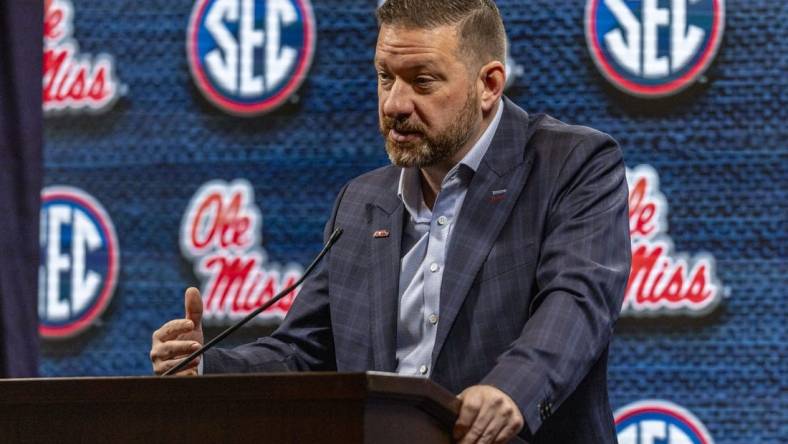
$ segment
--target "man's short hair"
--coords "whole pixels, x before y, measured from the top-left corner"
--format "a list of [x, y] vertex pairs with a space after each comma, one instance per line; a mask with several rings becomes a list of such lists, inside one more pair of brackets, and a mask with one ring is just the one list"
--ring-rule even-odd
[[506, 34], [500, 13], [493, 0], [387, 0], [377, 11], [378, 26], [391, 25], [422, 29], [429, 29], [440, 26], [457, 25], [460, 50], [472, 60], [485, 64], [495, 60], [505, 63], [506, 53]]

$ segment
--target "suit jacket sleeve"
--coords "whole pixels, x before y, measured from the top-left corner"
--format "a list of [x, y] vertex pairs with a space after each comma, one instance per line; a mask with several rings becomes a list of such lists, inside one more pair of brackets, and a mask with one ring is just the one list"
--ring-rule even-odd
[[631, 249], [629, 238], [627, 201], [628, 193], [621, 151], [616, 142], [606, 135], [595, 132], [581, 139], [568, 153], [553, 188], [536, 270], [537, 291], [530, 305], [530, 316], [520, 336], [498, 359], [494, 367], [481, 382], [499, 388], [510, 396], [520, 408], [529, 431], [534, 434], [542, 424], [545, 410], [554, 411], [567, 399], [607, 348], [622, 303], [625, 285], [629, 274]]
[[[271, 336], [258, 339], [256, 342], [242, 345], [232, 349], [213, 349], [206, 352], [204, 359], [204, 373], [236, 373], [311, 370], [336, 370], [336, 364], [330, 318], [328, 287], [328, 263], [331, 252], [317, 266], [313, 275], [306, 280], [293, 303], [284, 321]], [[330, 218], [325, 227], [324, 239], [325, 243], [333, 231], [338, 208], [347, 186], [345, 186], [337, 198]]]

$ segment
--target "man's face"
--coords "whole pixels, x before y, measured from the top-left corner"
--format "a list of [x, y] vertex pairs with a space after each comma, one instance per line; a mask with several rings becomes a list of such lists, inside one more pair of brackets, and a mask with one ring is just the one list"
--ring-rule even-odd
[[375, 64], [378, 76], [379, 113], [380, 129], [386, 141], [386, 150], [393, 164], [404, 167], [430, 167], [451, 159], [470, 142], [471, 137], [478, 131], [481, 123], [481, 112], [479, 95], [476, 89], [476, 75], [471, 73], [466, 60], [458, 51], [458, 38], [454, 27], [446, 26], [427, 30], [385, 25], [380, 30], [376, 49]]

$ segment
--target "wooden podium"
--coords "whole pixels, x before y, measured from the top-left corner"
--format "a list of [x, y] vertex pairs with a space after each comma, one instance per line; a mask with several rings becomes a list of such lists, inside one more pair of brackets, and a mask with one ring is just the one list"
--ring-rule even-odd
[[26, 442], [56, 443], [67, 442], [96, 443], [141, 442], [148, 444], [161, 442], [206, 443], [252, 442], [265, 443], [448, 443], [460, 404], [452, 394], [426, 379], [375, 373], [290, 373], [255, 375], [214, 375], [180, 378], [146, 377], [35, 379], [0, 380], [0, 441], [9, 443]]

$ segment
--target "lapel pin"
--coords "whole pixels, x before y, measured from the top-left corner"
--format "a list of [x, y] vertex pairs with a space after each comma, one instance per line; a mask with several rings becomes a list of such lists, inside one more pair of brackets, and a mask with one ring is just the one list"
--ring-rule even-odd
[[376, 238], [385, 238], [389, 237], [390, 233], [388, 230], [378, 230], [374, 232], [373, 237]]
[[502, 189], [500, 190], [496, 190], [492, 191], [492, 196], [491, 194], [490, 200], [493, 204], [499, 202], [504, 199], [505, 195], [507, 191], [506, 189]]

